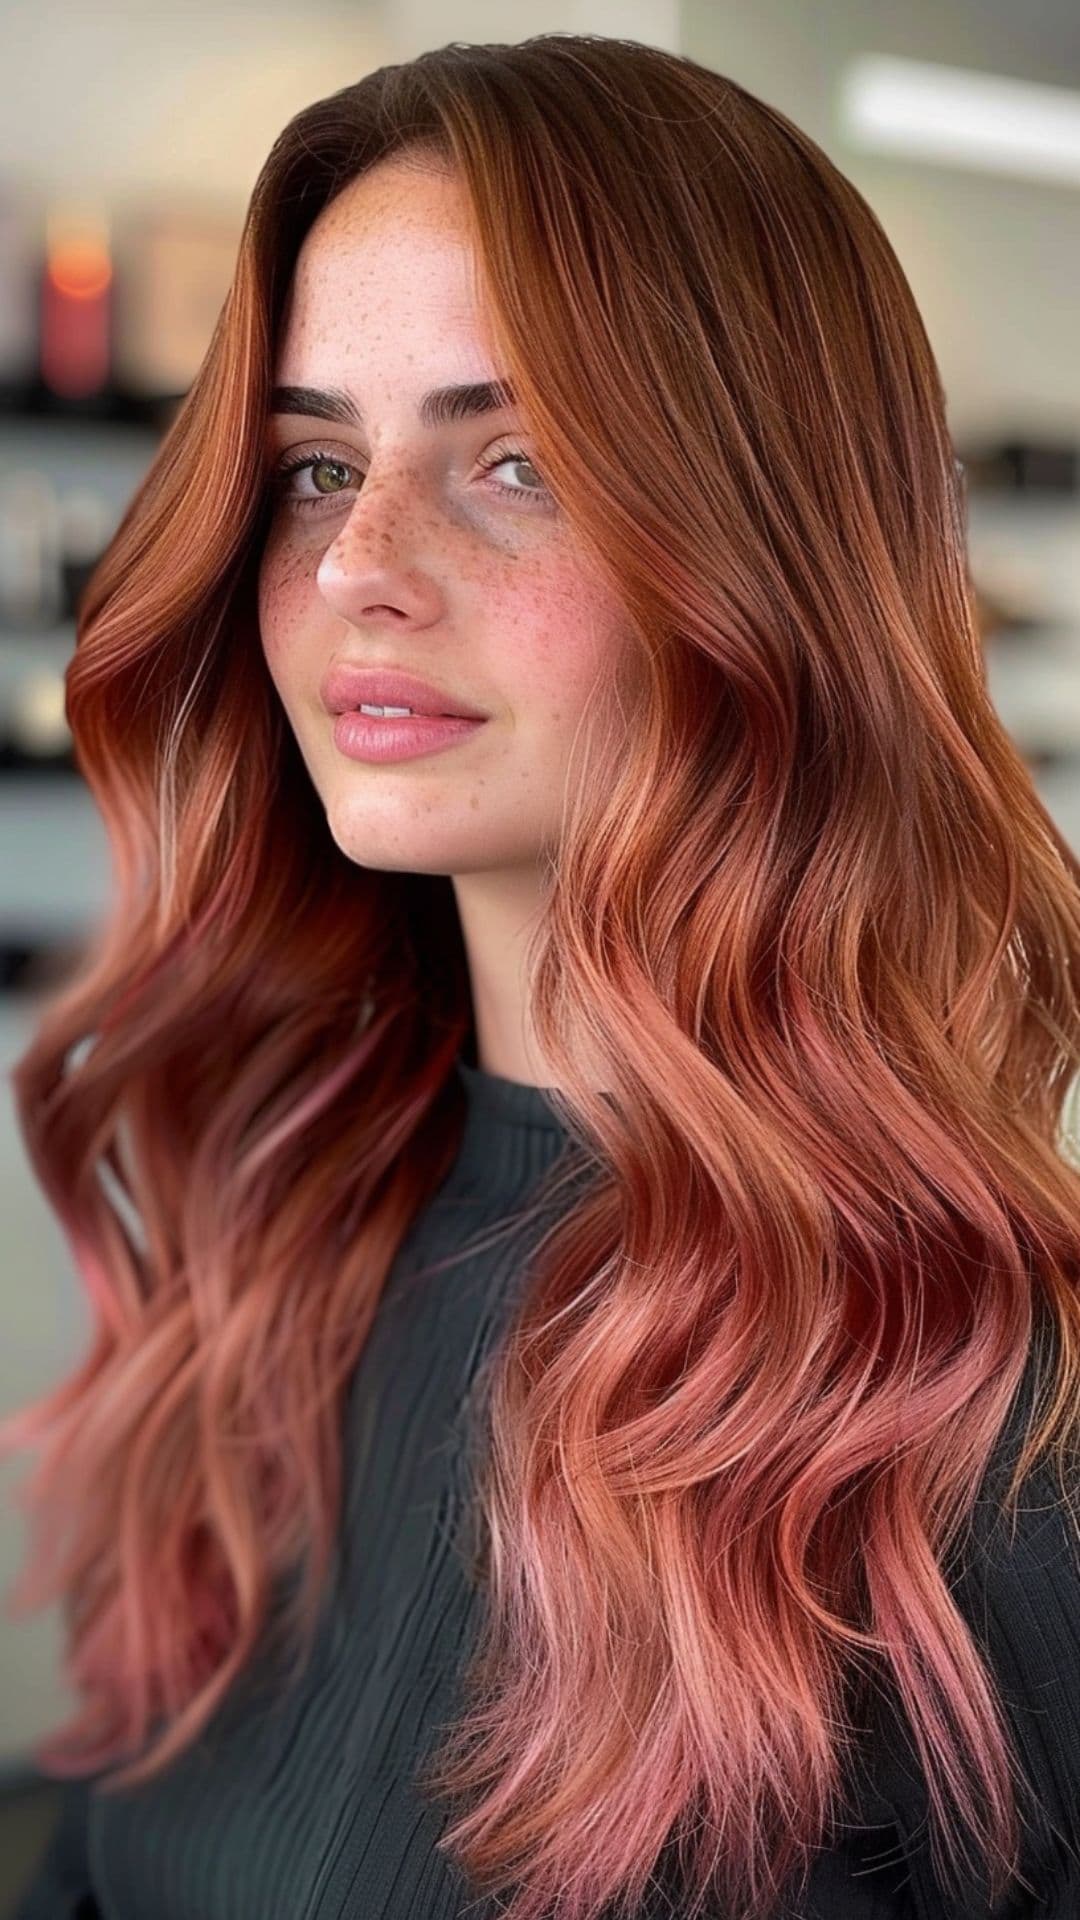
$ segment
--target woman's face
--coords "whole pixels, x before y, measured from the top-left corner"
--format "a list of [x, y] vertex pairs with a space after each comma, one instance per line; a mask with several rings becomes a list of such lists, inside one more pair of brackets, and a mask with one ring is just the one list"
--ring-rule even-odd
[[[289, 475], [276, 499], [259, 573], [259, 623], [265, 659], [339, 848], [363, 866], [450, 875], [535, 869], [542, 846], [557, 843], [563, 781], [572, 742], [598, 667], [623, 644], [624, 621], [529, 460], [530, 442], [521, 413], [510, 407], [431, 427], [420, 420], [420, 399], [430, 388], [498, 380], [474, 297], [460, 190], [450, 173], [422, 171], [397, 155], [358, 178], [321, 212], [298, 256], [275, 376], [278, 385], [348, 394], [363, 425], [317, 418], [307, 411], [274, 412], [268, 424], [270, 463], [322, 455], [322, 463]], [[342, 752], [319, 689], [329, 667], [342, 662], [406, 669], [489, 717], [450, 746], [398, 761], [368, 762]]]

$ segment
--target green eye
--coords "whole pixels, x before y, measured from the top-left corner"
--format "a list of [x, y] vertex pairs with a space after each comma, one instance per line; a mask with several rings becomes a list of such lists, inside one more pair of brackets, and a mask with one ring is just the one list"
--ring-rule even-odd
[[[350, 483], [346, 477], [340, 484], [312, 493], [296, 493], [289, 483], [293, 475], [323, 469], [335, 470], [342, 476], [357, 473], [352, 463], [320, 450], [282, 461], [271, 477], [272, 492], [292, 509], [302, 511], [319, 510], [322, 505], [348, 489]], [[513, 465], [530, 470], [539, 484], [535, 486], [519, 486], [493, 480], [487, 482], [491, 489], [505, 498], [529, 507], [552, 507], [556, 504], [529, 456], [514, 448], [498, 451], [494, 458], [481, 463], [480, 470], [485, 479], [500, 466]]]

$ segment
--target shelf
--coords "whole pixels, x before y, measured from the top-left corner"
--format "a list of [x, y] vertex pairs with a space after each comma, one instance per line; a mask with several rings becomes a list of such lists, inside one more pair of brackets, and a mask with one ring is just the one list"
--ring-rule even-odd
[[119, 390], [82, 399], [62, 399], [40, 383], [15, 387], [0, 385], [0, 421], [20, 424], [43, 420], [53, 420], [73, 425], [125, 424], [165, 428], [186, 396], [153, 396]]

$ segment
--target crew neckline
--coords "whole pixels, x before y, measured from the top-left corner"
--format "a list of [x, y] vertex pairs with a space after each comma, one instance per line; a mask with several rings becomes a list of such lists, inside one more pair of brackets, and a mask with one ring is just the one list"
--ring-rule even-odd
[[499, 1206], [516, 1201], [559, 1157], [568, 1139], [568, 1130], [550, 1102], [555, 1090], [517, 1082], [473, 1065], [459, 1054], [454, 1067], [464, 1094], [464, 1124], [454, 1167], [448, 1179], [447, 1194], [454, 1199], [486, 1200]]
[[467, 1094], [470, 1117], [498, 1123], [502, 1126], [540, 1128], [561, 1136], [567, 1130], [551, 1102], [556, 1090], [516, 1081], [473, 1065], [459, 1055], [456, 1065]]

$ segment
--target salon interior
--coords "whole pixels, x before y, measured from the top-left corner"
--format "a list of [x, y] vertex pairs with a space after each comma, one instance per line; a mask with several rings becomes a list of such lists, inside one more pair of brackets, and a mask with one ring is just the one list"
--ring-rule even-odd
[[[34, 1178], [18, 1128], [7, 1074], [28, 1040], [41, 999], [63, 978], [106, 909], [113, 874], [101, 823], [73, 759], [63, 696], [83, 588], [200, 365], [228, 288], [249, 193], [272, 140], [297, 109], [375, 68], [452, 40], [499, 41], [553, 31], [602, 33], [668, 47], [726, 73], [788, 114], [823, 147], [876, 210], [914, 290], [944, 380], [955, 452], [963, 467], [971, 567], [991, 695], [1062, 834], [1080, 853], [1080, 8], [1069, 0], [909, 0], [903, 9], [869, 0], [568, 0], [519, 0], [512, 13], [488, 0], [326, 0], [315, 10], [284, 0], [119, 0], [9, 0], [0, 11], [0, 70], [6, 78], [0, 149], [0, 1037], [6, 1079], [0, 1103], [0, 1176], [5, 1254], [0, 1281], [0, 1418], [46, 1390], [82, 1355], [90, 1328], [88, 1303], [69, 1248]], [[55, 1814], [55, 1790], [33, 1767], [33, 1747], [68, 1711], [56, 1615], [14, 1619], [0, 1610], [0, 1920], [11, 1910]], [[7, 1595], [21, 1566], [24, 1522], [14, 1494], [27, 1462], [0, 1462], [0, 1586]]]

